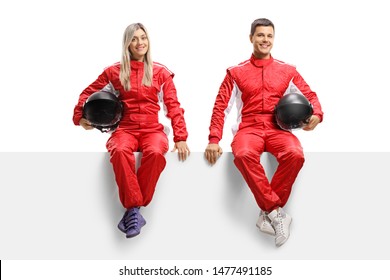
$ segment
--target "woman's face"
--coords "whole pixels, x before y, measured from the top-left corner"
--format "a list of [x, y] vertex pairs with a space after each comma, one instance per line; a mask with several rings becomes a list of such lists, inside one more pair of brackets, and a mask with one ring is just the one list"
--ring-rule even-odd
[[144, 61], [144, 57], [148, 50], [148, 39], [146, 33], [141, 29], [139, 29], [135, 31], [133, 38], [130, 44], [129, 49], [131, 56], [132, 59], [138, 61]]

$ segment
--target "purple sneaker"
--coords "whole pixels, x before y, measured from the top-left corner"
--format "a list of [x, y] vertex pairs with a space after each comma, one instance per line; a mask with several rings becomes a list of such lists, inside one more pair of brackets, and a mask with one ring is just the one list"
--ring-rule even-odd
[[126, 237], [129, 238], [136, 236], [140, 233], [141, 229], [146, 223], [145, 219], [143, 217], [139, 212], [139, 208], [135, 207], [127, 210], [118, 225], [118, 227], [122, 232], [126, 233]]

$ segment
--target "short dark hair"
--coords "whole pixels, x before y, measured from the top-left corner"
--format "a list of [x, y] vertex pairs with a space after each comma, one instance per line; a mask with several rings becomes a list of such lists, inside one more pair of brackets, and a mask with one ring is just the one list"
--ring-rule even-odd
[[255, 20], [254, 20], [251, 25], [251, 33], [249, 33], [253, 36], [255, 32], [257, 26], [270, 26], [275, 30], [274, 24], [268, 19], [264, 18], [260, 18]]

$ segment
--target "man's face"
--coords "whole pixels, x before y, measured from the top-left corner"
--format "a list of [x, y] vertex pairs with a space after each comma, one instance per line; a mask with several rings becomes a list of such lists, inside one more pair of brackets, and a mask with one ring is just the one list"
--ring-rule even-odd
[[253, 35], [250, 35], [250, 41], [252, 42], [253, 46], [253, 53], [256, 58], [266, 59], [270, 58], [270, 53], [273, 46], [274, 36], [274, 30], [272, 26], [257, 26]]

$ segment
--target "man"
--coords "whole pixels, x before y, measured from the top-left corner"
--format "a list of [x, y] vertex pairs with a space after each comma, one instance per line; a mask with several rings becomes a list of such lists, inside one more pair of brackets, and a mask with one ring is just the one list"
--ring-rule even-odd
[[[231, 145], [235, 164], [241, 173], [252, 192], [261, 210], [257, 225], [261, 231], [275, 236], [275, 244], [279, 247], [286, 242], [290, 234], [290, 226], [292, 219], [283, 209], [290, 195], [292, 186], [304, 162], [303, 150], [297, 137], [290, 131], [283, 130], [275, 123], [274, 109], [281, 97], [286, 93], [295, 92], [301, 93], [309, 100], [313, 107], [313, 114], [308, 123], [303, 129], [307, 131], [313, 130], [322, 120], [323, 114], [317, 95], [310, 88], [293, 66], [275, 59], [271, 55], [274, 39], [274, 25], [269, 19], [261, 18], [254, 21], [251, 26], [250, 40], [253, 45], [253, 53], [249, 59], [235, 66], [228, 68], [225, 78], [220, 87], [214, 106], [210, 126], [209, 143], [205, 151], [205, 157], [212, 166], [223, 152], [218, 142], [222, 139], [223, 128], [225, 119], [235, 100], [237, 101], [238, 119], [237, 126], [232, 130], [235, 134]], [[260, 162], [260, 157], [263, 152], [269, 152], [275, 156], [278, 162], [278, 167], [270, 183]]]

